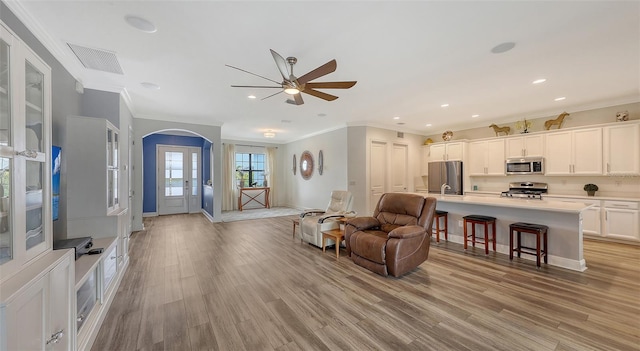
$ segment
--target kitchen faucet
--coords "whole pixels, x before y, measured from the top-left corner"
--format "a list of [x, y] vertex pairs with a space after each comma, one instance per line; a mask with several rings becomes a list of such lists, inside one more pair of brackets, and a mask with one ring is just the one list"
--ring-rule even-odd
[[445, 183], [443, 185], [442, 183], [441, 190], [441, 196], [444, 196], [445, 194], [445, 190], [447, 189], [451, 189], [451, 187]]

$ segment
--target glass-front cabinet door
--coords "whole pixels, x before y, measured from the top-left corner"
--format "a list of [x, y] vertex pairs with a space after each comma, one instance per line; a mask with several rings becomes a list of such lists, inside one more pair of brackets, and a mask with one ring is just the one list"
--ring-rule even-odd
[[0, 265], [8, 264], [13, 260], [14, 254], [14, 241], [12, 223], [11, 199], [12, 181], [13, 146], [12, 139], [12, 121], [13, 117], [12, 94], [13, 88], [11, 84], [11, 73], [14, 68], [11, 59], [15, 39], [0, 25]]
[[118, 179], [119, 167], [118, 163], [119, 147], [118, 133], [117, 129], [108, 122], [106, 134], [107, 142], [107, 213], [111, 213], [119, 209], [119, 200]]
[[7, 278], [17, 271], [19, 267], [52, 247], [51, 221], [50, 169], [51, 135], [51, 77], [50, 68], [0, 23], [0, 280]]

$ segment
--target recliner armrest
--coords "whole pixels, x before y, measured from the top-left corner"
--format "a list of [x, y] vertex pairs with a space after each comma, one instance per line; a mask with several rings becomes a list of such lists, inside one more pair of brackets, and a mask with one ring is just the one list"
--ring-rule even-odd
[[310, 209], [312, 210], [307, 210], [303, 212], [299, 215], [301, 219], [302, 218], [312, 215], [324, 214], [326, 212], [325, 210], [317, 209]]
[[366, 230], [381, 226], [379, 222], [376, 218], [372, 217], [354, 217], [356, 218], [349, 219], [346, 223], [346, 225], [352, 226], [356, 228], [356, 230]]
[[388, 238], [396, 238], [403, 239], [410, 238], [422, 235], [424, 235], [425, 231], [423, 227], [415, 225], [411, 225], [409, 226], [405, 226], [399, 227], [395, 229], [388, 233]]
[[318, 223], [323, 223], [327, 220], [330, 220], [339, 218], [343, 218], [345, 217], [344, 214], [330, 214], [328, 215], [322, 216], [318, 219]]

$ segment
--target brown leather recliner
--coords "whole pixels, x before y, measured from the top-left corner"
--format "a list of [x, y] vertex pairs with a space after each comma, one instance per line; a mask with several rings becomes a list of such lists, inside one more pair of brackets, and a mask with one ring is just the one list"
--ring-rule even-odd
[[427, 259], [430, 246], [431, 230], [436, 208], [436, 199], [432, 197], [425, 198], [419, 195], [402, 193], [385, 193], [381, 197], [375, 209], [372, 217], [357, 217], [349, 220], [345, 227], [345, 240], [347, 253], [355, 263], [383, 276], [391, 275], [398, 277], [412, 270]]

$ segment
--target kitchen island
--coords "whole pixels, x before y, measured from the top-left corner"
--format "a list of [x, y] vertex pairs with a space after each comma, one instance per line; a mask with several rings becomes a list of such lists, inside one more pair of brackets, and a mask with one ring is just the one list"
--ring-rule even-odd
[[[472, 214], [496, 217], [496, 250], [500, 253], [509, 254], [509, 224], [517, 222], [523, 222], [541, 224], [549, 226], [548, 243], [548, 264], [572, 270], [583, 271], [587, 269], [583, 254], [582, 212], [593, 205], [589, 204], [573, 203], [534, 199], [504, 198], [497, 196], [464, 196], [427, 194], [421, 193], [420, 196], [431, 196], [437, 198], [437, 210], [448, 211], [449, 231], [449, 240], [454, 242], [463, 243], [463, 216]], [[523, 246], [535, 246], [534, 236], [524, 234], [523, 238]], [[477, 226], [476, 231], [480, 236], [484, 235], [483, 228]], [[523, 255], [525, 259], [535, 259], [535, 256]]]

